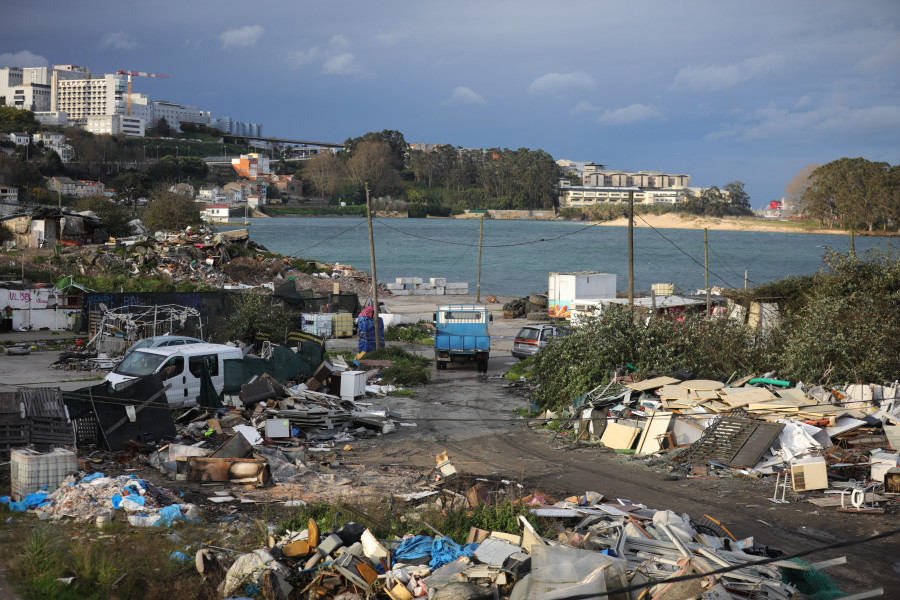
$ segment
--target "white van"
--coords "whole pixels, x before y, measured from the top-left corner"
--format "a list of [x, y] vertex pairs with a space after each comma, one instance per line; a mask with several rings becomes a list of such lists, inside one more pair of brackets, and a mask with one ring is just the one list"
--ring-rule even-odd
[[138, 378], [156, 373], [160, 375], [164, 385], [172, 385], [166, 394], [169, 405], [197, 405], [200, 392], [202, 365], [206, 364], [217, 394], [221, 393], [224, 387], [224, 361], [228, 359], [240, 359], [244, 356], [239, 348], [217, 344], [200, 343], [178, 346], [139, 349], [126, 356], [118, 366], [103, 379], [115, 387]]

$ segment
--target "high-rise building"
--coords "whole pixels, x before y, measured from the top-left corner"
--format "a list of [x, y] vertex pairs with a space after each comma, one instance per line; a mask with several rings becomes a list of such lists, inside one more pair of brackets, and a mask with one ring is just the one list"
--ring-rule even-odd
[[119, 114], [124, 113], [125, 86], [125, 80], [114, 74], [107, 74], [101, 78], [68, 80], [60, 78], [58, 70], [53, 73], [56, 103], [49, 110], [54, 111], [60, 110], [66, 112], [71, 120], [80, 120], [92, 116]]

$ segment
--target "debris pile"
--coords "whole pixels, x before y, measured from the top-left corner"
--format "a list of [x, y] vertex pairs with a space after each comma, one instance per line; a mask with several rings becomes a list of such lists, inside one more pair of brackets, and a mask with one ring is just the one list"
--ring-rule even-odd
[[[884, 513], [872, 504], [887, 500], [873, 491], [900, 484], [900, 385], [851, 385], [838, 389], [792, 383], [767, 376], [756, 378], [748, 377], [730, 384], [717, 381], [692, 379], [689, 371], [642, 381], [618, 380], [597, 388], [576, 399], [568, 419], [570, 435], [580, 441], [597, 441], [620, 452], [647, 459], [657, 456], [665, 457], [688, 477], [706, 477], [714, 470], [755, 477], [776, 475], [774, 502], [785, 501], [788, 486], [796, 493], [822, 490], [826, 496], [808, 499], [820, 506], [839, 506], [847, 512]], [[544, 413], [543, 418], [558, 419], [559, 415]]]
[[[431, 530], [429, 534], [394, 534], [380, 539], [373, 530], [353, 521], [329, 523], [327, 530], [310, 517], [306, 529], [275, 536], [271, 529], [265, 547], [243, 554], [215, 552], [227, 548], [201, 548], [195, 557], [198, 570], [204, 575], [206, 588], [219, 598], [259, 594], [266, 598], [288, 598], [301, 591], [317, 597], [347, 598], [380, 597], [386, 600], [524, 598], [606, 597], [623, 599], [678, 600], [690, 598], [721, 599], [760, 597], [786, 600], [811, 589], [804, 582], [813, 576], [832, 587], [814, 590], [836, 597], [843, 594], [818, 571], [844, 562], [843, 558], [812, 564], [789, 560], [779, 550], [756, 544], [753, 538], [737, 539], [720, 523], [707, 515], [696, 523], [689, 515], [655, 509], [624, 499], [609, 502], [601, 493], [591, 491], [556, 502], [536, 491], [515, 501], [523, 508], [514, 531], [492, 531], [471, 527], [466, 540], [453, 540], [422, 520], [418, 523]], [[420, 514], [437, 496], [442, 511], [463, 511], [475, 509], [490, 492], [485, 481], [478, 482], [461, 495], [442, 487], [458, 475], [444, 452], [428, 479], [437, 478], [425, 491], [394, 495], [395, 500], [406, 502], [407, 515]], [[344, 505], [352, 514], [385, 532], [385, 525], [368, 515]], [[497, 483], [507, 493], [519, 486], [507, 481]], [[882, 594], [881, 590], [871, 590], [865, 598]]]

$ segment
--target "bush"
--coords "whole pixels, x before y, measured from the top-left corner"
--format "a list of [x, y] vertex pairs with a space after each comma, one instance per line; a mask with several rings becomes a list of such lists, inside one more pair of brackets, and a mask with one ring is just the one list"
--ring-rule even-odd
[[433, 329], [427, 321], [421, 321], [410, 325], [392, 325], [386, 328], [384, 334], [385, 341], [401, 341], [409, 343], [416, 343], [429, 345], [433, 345], [433, 337], [434, 333]]
[[196, 203], [189, 197], [159, 189], [151, 194], [150, 203], [142, 215], [143, 223], [151, 230], [178, 231], [190, 226], [196, 227], [203, 223]]

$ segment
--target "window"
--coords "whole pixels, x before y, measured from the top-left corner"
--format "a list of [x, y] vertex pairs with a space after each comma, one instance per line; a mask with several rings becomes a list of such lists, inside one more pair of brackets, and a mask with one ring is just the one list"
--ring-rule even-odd
[[163, 380], [167, 380], [182, 374], [184, 370], [184, 358], [180, 356], [173, 356], [168, 359], [160, 371], [160, 375]]
[[195, 377], [200, 378], [202, 374], [203, 366], [205, 363], [211, 377], [212, 376], [218, 376], [218, 357], [215, 353], [210, 355], [207, 355], [191, 357], [189, 359], [189, 370]]

